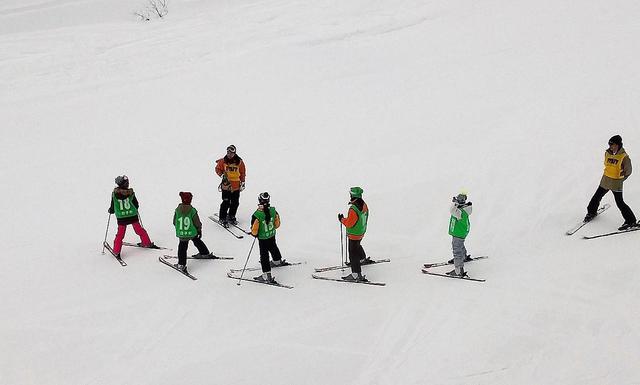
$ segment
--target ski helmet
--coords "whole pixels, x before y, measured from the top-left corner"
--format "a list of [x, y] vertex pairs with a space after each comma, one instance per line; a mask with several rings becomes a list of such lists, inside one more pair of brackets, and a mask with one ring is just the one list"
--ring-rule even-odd
[[466, 202], [467, 198], [467, 197], [466, 193], [462, 192], [455, 197], [455, 201], [459, 204], [463, 204]]
[[360, 187], [355, 186], [357, 187], [352, 187], [350, 190], [350, 196], [353, 198], [362, 198], [363, 191], [364, 190]]
[[268, 204], [270, 201], [270, 196], [268, 192], [264, 192], [260, 194], [258, 198], [258, 202], [261, 204]]
[[230, 152], [235, 154], [236, 152], [236, 146], [234, 145], [229, 145], [226, 150], [229, 152]]
[[129, 180], [127, 176], [125, 175], [121, 175], [123, 176], [118, 176], [115, 178], [115, 182], [117, 186], [121, 187], [125, 187], [128, 186]]

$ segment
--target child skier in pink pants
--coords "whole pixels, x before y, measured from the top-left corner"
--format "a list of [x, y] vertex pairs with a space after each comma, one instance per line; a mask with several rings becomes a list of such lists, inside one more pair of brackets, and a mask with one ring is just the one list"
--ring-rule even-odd
[[140, 246], [151, 248], [155, 246], [151, 241], [146, 231], [141, 225], [139, 220], [138, 211], [139, 204], [135, 196], [133, 189], [129, 188], [129, 178], [125, 175], [115, 177], [115, 182], [118, 186], [112, 191], [111, 203], [108, 212], [116, 215], [118, 226], [117, 233], [114, 240], [113, 251], [119, 257], [121, 252], [122, 244], [126, 231], [127, 225], [132, 225], [135, 232], [141, 239]]

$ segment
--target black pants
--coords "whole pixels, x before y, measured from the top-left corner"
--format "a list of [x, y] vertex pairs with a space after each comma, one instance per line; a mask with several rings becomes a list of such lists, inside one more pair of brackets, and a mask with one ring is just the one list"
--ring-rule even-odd
[[[616, 204], [623, 216], [625, 223], [636, 223], [636, 218], [633, 212], [628, 205], [624, 202], [623, 197], [622, 191], [611, 191], [614, 195], [615, 200]], [[600, 204], [600, 201], [609, 190], [603, 188], [599, 186], [588, 205], [587, 210], [589, 214], [595, 215]]]
[[348, 239], [348, 250], [351, 269], [353, 273], [361, 274], [361, 262], [359, 261], [366, 259], [366, 255], [364, 250], [361, 244], [361, 240], [356, 240]]
[[[189, 240], [185, 239], [180, 239], [178, 247], [178, 263], [181, 265], [186, 265], [187, 257], [187, 252]], [[191, 240], [197, 248], [199, 253], [203, 255], [209, 254], [209, 250], [200, 238], [196, 237]]]
[[278, 261], [282, 259], [282, 256], [276, 243], [275, 235], [274, 237], [262, 240], [263, 239], [259, 239], [260, 259], [261, 266], [264, 273], [271, 271], [270, 257], [270, 253], [274, 261]]
[[236, 214], [239, 204], [240, 190], [232, 191], [222, 190], [222, 202], [220, 206], [219, 216], [221, 220], [226, 219], [229, 217], [235, 218]]

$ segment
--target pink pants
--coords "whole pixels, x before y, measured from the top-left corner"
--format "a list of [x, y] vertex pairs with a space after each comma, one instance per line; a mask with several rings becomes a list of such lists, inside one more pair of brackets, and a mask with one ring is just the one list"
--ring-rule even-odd
[[[114, 244], [113, 247], [114, 253], [118, 254], [121, 252], [122, 244], [126, 231], [127, 225], [118, 225], [118, 230], [114, 240]], [[141, 226], [139, 222], [132, 223], [132, 225], [135, 232], [140, 238], [143, 246], [149, 246], [151, 243], [149, 236], [145, 229]]]

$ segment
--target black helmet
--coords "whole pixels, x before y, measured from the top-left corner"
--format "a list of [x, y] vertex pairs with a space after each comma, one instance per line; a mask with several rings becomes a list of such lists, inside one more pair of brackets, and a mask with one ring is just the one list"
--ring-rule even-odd
[[270, 196], [268, 192], [262, 192], [258, 197], [258, 202], [261, 204], [268, 204], [270, 201]]
[[466, 193], [463, 192], [454, 197], [454, 201], [458, 203], [459, 204], [463, 204], [466, 202], [467, 198], [467, 197]]
[[125, 175], [121, 175], [123, 176], [118, 176], [115, 178], [115, 182], [117, 186], [124, 188], [128, 186], [129, 180], [127, 176]]

